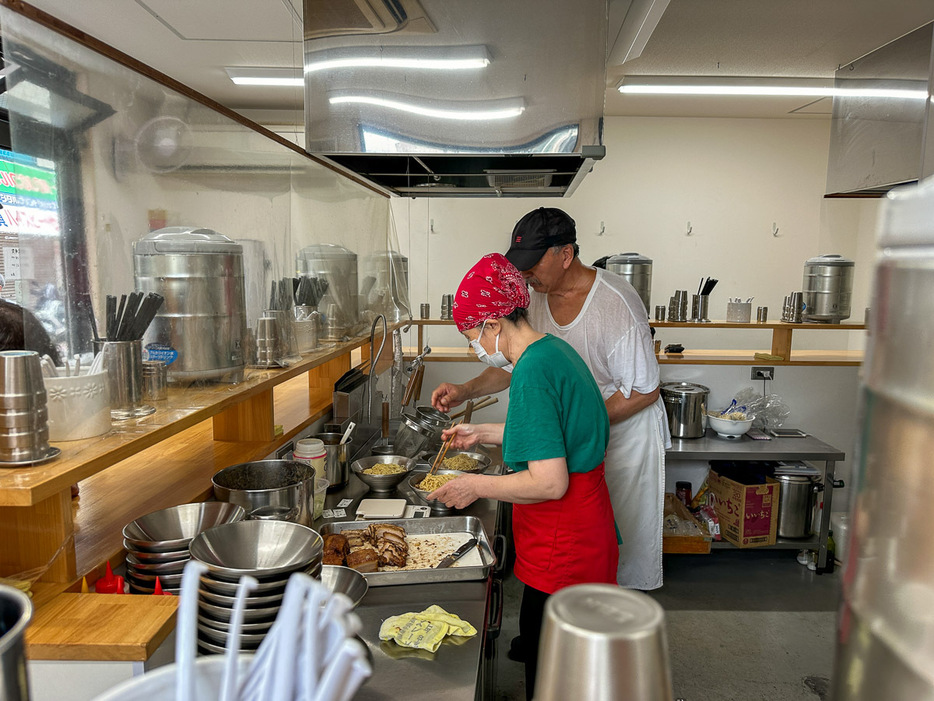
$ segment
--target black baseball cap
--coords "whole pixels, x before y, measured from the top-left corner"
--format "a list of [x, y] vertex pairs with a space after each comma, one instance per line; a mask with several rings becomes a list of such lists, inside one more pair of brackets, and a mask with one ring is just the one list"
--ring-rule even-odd
[[576, 243], [576, 223], [564, 210], [541, 207], [526, 214], [516, 223], [511, 236], [511, 245], [505, 256], [519, 271], [526, 271], [534, 267], [548, 249], [555, 246]]

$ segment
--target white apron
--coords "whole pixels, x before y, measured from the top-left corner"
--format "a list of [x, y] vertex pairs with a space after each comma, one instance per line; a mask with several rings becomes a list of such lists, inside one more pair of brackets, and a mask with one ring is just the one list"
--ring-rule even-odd
[[660, 408], [658, 402], [626, 420], [611, 426], [609, 444], [606, 457], [606, 479], [617, 525], [623, 541], [620, 550], [617, 582], [620, 586], [640, 590], [652, 590], [662, 586], [662, 527], [664, 511], [665, 460], [664, 441], [660, 435], [657, 414]]

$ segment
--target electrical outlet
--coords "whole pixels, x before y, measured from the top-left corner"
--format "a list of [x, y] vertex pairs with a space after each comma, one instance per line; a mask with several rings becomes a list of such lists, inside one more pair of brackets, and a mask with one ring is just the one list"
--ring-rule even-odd
[[761, 367], [755, 366], [751, 368], [751, 380], [774, 380], [774, 367]]

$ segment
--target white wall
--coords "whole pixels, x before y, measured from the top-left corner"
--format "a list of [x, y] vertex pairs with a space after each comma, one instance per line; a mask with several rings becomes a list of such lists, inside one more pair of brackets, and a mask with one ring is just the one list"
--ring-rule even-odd
[[[721, 280], [711, 298], [711, 318], [724, 318], [727, 297], [754, 297], [753, 306], [768, 305], [771, 320], [780, 318], [782, 300], [790, 291], [801, 289], [804, 261], [820, 253], [839, 253], [856, 261], [852, 321], [861, 321], [869, 298], [878, 200], [824, 199], [830, 121], [644, 118], [617, 117], [606, 120], [607, 157], [594, 168], [571, 199], [393, 199], [392, 209], [403, 252], [410, 256], [410, 287], [414, 309], [426, 300], [437, 318], [442, 294], [454, 292], [464, 272], [485, 252], [506, 250], [512, 226], [524, 213], [538, 206], [558, 206], [576, 218], [582, 260], [587, 263], [608, 254], [634, 250], [654, 259], [652, 304], [664, 304], [675, 289], [695, 290], [702, 275]], [[793, 411], [786, 425], [799, 426], [850, 454], [855, 443], [857, 368], [779, 367], [768, 391], [780, 394]], [[711, 406], [727, 403], [736, 391], [751, 384], [748, 367], [662, 365], [662, 380], [695, 379], [711, 387]], [[678, 341], [695, 348], [769, 348], [768, 331], [712, 330], [660, 330], [663, 343]], [[815, 331], [795, 334], [794, 348], [862, 348], [864, 332]], [[466, 380], [481, 369], [477, 363], [430, 363], [424, 383], [423, 401], [440, 380]], [[427, 340], [434, 346], [464, 346], [464, 340], [450, 327], [427, 327]], [[506, 397], [479, 416], [487, 420], [502, 420], [508, 402]], [[846, 507], [846, 495], [837, 491], [836, 511]], [[848, 461], [838, 466], [838, 476], [849, 477]], [[686, 236], [688, 221], [694, 232]]]

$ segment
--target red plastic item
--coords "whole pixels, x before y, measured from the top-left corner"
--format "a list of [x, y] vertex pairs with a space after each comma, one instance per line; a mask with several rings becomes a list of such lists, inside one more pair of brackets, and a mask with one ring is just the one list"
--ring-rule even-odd
[[95, 590], [97, 593], [120, 594], [125, 594], [124, 583], [124, 578], [121, 576], [114, 576], [110, 563], [107, 561], [105, 576], [97, 580], [95, 584]]
[[159, 596], [161, 595], [166, 596], [173, 596], [172, 592], [167, 591], [163, 591], [161, 583], [161, 579], [157, 577], [156, 582], [154, 589], [153, 596]]

